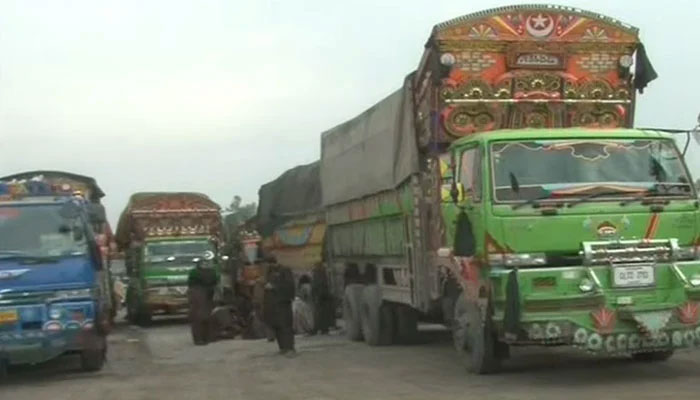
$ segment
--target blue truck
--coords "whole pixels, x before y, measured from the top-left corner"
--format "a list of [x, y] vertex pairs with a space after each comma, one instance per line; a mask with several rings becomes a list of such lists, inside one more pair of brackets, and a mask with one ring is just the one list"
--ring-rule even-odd
[[113, 309], [113, 296], [109, 282], [109, 270], [98, 241], [101, 226], [106, 224], [104, 209], [96, 199], [104, 195], [92, 178], [60, 172], [29, 174], [0, 178], [0, 376], [6, 375], [9, 365], [41, 363], [65, 354], [79, 354], [83, 371], [99, 371], [104, 364], [107, 348], [106, 338]]

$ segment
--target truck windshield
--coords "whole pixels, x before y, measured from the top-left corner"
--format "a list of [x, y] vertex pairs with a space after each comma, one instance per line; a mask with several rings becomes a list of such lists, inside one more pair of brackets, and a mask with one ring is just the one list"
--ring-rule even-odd
[[87, 254], [87, 246], [84, 223], [78, 218], [70, 218], [63, 216], [59, 205], [4, 206], [0, 205], [0, 259], [23, 258], [47, 258]]
[[158, 263], [178, 261], [191, 262], [193, 258], [202, 256], [207, 251], [213, 251], [212, 245], [207, 241], [199, 240], [201, 241], [174, 241], [152, 242], [147, 244], [145, 248], [145, 261], [149, 263]]
[[671, 140], [635, 140], [592, 139], [588, 140], [542, 140], [498, 142], [491, 145], [491, 157], [494, 185], [494, 197], [496, 201], [517, 201], [561, 197], [578, 197], [590, 195], [595, 190], [613, 198], [626, 197], [645, 193], [688, 197], [693, 191], [680, 154]]

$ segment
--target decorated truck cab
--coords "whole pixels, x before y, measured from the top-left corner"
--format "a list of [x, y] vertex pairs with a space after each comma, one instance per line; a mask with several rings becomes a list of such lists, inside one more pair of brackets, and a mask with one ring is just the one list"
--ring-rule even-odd
[[127, 314], [129, 321], [143, 325], [148, 324], [155, 313], [175, 314], [184, 312], [188, 309], [187, 290], [188, 273], [195, 267], [194, 258], [201, 258], [214, 264], [217, 272], [221, 272], [220, 263], [229, 257], [219, 255], [223, 242], [223, 226], [220, 214], [220, 207], [206, 196], [198, 193], [181, 193], [160, 192], [133, 194], [120, 219], [116, 235], [118, 247], [126, 253], [126, 266], [128, 277], [128, 284], [126, 296]]
[[662, 360], [671, 356], [676, 349], [693, 347], [700, 344], [698, 309], [700, 297], [700, 263], [696, 249], [698, 238], [698, 200], [680, 151], [670, 135], [649, 131], [622, 129], [600, 130], [570, 128], [566, 129], [500, 131], [473, 135], [452, 144], [452, 171], [445, 174], [447, 198], [443, 204], [447, 241], [455, 246], [437, 250], [462, 290], [455, 299], [454, 342], [470, 368], [477, 372], [491, 372], [506, 354], [509, 345], [572, 345], [596, 354], [631, 354], [635, 359]]
[[[108, 273], [94, 227], [104, 223], [104, 211], [99, 204], [86, 200], [99, 190], [90, 178], [62, 173], [59, 183], [40, 174], [29, 180], [12, 180], [0, 181], [0, 364], [1, 374], [9, 364], [40, 363], [67, 353], [80, 353], [83, 370], [93, 371], [101, 369], [107, 349], [106, 337], [111, 315], [112, 294], [108, 285]], [[93, 184], [84, 186], [80, 183], [88, 181]]]
[[627, 354], [637, 359], [664, 360], [677, 349], [698, 345], [698, 293], [700, 274], [696, 251], [698, 240], [698, 203], [693, 182], [672, 137], [655, 131], [633, 129], [636, 97], [656, 76], [635, 27], [601, 14], [574, 8], [545, 5], [515, 5], [472, 13], [433, 26], [417, 69], [404, 78], [402, 87], [354, 118], [321, 134], [320, 186], [325, 225], [324, 251], [335, 292], [342, 300], [346, 335], [374, 346], [415, 342], [418, 320], [441, 321], [452, 329], [456, 348], [469, 372], [494, 373], [513, 345], [573, 345], [598, 354]]

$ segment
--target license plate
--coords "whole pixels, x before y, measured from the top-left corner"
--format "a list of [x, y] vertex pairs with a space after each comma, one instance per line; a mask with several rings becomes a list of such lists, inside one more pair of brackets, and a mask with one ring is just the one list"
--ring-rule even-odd
[[655, 285], [655, 275], [653, 266], [619, 266], [617, 267], [613, 267], [614, 285], [616, 287], [628, 288], [639, 287], [647, 287]]
[[18, 319], [18, 315], [16, 310], [10, 310], [8, 311], [0, 311], [0, 324], [5, 323], [13, 323], [17, 321]]

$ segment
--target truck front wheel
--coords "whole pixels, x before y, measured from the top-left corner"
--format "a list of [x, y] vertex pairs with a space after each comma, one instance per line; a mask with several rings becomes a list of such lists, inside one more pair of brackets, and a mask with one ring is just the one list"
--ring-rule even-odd
[[1, 382], [7, 379], [9, 374], [8, 370], [9, 368], [9, 364], [8, 360], [0, 358], [0, 382]]
[[106, 338], [102, 335], [98, 335], [96, 338], [97, 344], [86, 349], [81, 352], [81, 367], [83, 371], [90, 372], [100, 371], [103, 368], [106, 357], [107, 347], [107, 343]]
[[142, 327], [147, 327], [151, 325], [152, 321], [152, 315], [150, 311], [148, 310], [143, 309], [138, 312], [137, 317], [137, 324]]
[[362, 331], [366, 343], [371, 346], [379, 346], [392, 344], [394, 333], [393, 308], [391, 304], [383, 301], [379, 285], [369, 285], [364, 288], [363, 294], [362, 311]]
[[143, 307], [135, 296], [129, 296], [127, 303], [127, 319], [129, 323], [138, 325], [143, 327], [150, 325], [152, 317], [150, 311], [145, 307]]
[[640, 353], [636, 353], [632, 355], [632, 359], [636, 361], [645, 362], [660, 362], [668, 360], [674, 354], [673, 350], [669, 350], [665, 351], [660, 351]]
[[396, 332], [397, 342], [401, 344], [414, 344], [418, 342], [418, 315], [415, 309], [409, 306], [401, 304], [397, 304], [395, 307], [397, 327], [396, 328]]
[[343, 301], [343, 316], [347, 338], [354, 341], [359, 341], [363, 339], [361, 315], [361, 311], [364, 285], [359, 284], [348, 284], [345, 289]]
[[490, 316], [484, 316], [477, 304], [468, 301], [461, 295], [455, 305], [455, 316], [452, 325], [453, 340], [460, 359], [468, 371], [475, 374], [490, 374], [498, 371], [500, 367], [500, 361], [496, 353], [496, 339], [493, 333]]

